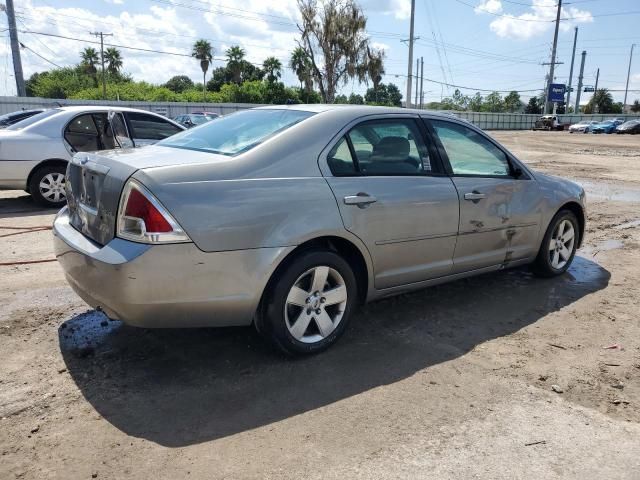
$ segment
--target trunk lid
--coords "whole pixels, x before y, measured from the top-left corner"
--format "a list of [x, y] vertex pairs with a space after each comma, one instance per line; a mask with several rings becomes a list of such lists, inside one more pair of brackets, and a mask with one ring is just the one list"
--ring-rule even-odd
[[114, 238], [116, 231], [116, 223], [119, 201], [125, 184], [131, 175], [140, 169], [186, 164], [210, 162], [215, 161], [218, 156], [210, 153], [190, 151], [166, 147], [151, 146], [137, 149], [122, 149], [92, 153], [77, 153], [67, 167], [66, 193], [71, 225], [96, 243], [104, 245]]

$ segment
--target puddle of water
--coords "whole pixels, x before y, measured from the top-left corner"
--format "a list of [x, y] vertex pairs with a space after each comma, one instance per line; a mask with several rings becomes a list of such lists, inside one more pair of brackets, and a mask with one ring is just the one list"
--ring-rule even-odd
[[614, 229], [619, 230], [623, 230], [635, 227], [640, 226], [640, 219], [631, 221], [615, 226]]
[[603, 251], [608, 251], [622, 248], [625, 245], [622, 241], [614, 239], [609, 239], [598, 243], [594, 246], [585, 246], [579, 251], [583, 254], [591, 256], [595, 256], [598, 252]]
[[587, 201], [592, 200], [605, 200], [625, 202], [640, 202], [640, 187], [636, 187], [622, 186], [596, 182], [574, 179], [573, 181], [583, 187], [587, 194]]

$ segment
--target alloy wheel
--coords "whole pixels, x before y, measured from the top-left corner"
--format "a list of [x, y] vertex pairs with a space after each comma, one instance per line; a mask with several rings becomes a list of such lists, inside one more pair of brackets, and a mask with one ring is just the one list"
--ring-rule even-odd
[[52, 203], [56, 203], [65, 199], [65, 175], [57, 172], [52, 172], [44, 176], [39, 183], [39, 191], [43, 198]]
[[287, 296], [285, 303], [285, 320], [288, 331], [297, 340], [304, 343], [316, 343], [328, 337], [336, 329], [342, 318], [346, 308], [348, 295], [345, 281], [338, 271], [328, 266], [316, 266], [303, 273], [293, 284]]
[[559, 223], [554, 230], [549, 243], [549, 252], [550, 264], [554, 269], [559, 270], [563, 268], [571, 258], [573, 251], [575, 240], [575, 230], [571, 221], [565, 219], [560, 222]]

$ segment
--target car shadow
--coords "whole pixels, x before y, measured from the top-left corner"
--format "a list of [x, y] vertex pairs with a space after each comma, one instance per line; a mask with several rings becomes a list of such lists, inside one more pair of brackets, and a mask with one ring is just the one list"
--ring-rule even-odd
[[116, 321], [108, 321], [100, 312], [90, 311], [67, 320], [59, 329], [60, 347], [69, 372], [85, 397], [104, 418], [126, 434], [147, 439], [165, 446], [178, 447], [216, 439], [259, 427], [321, 407], [379, 386], [400, 381], [423, 369], [461, 356], [483, 342], [510, 334], [583, 297], [606, 287], [610, 277], [609, 272], [588, 259], [577, 257], [568, 273], [559, 278], [540, 279], [521, 269], [475, 277], [376, 302], [362, 308], [341, 340], [326, 352], [309, 358], [289, 359], [276, 354], [251, 328], [179, 330], [151, 330], [128, 327]]
[[58, 207], [48, 208], [37, 205], [29, 194], [25, 193], [17, 197], [10, 197], [0, 198], [0, 219], [9, 218], [25, 217], [52, 214], [56, 213], [59, 209]]

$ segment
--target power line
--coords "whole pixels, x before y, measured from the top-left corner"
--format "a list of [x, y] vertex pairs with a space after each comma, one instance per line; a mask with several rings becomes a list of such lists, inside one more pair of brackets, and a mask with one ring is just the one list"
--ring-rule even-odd
[[52, 61], [44, 57], [37, 52], [26, 45], [24, 43], [20, 42], [20, 46], [23, 48], [28, 50], [43, 60], [53, 65], [58, 68], [64, 68]]

